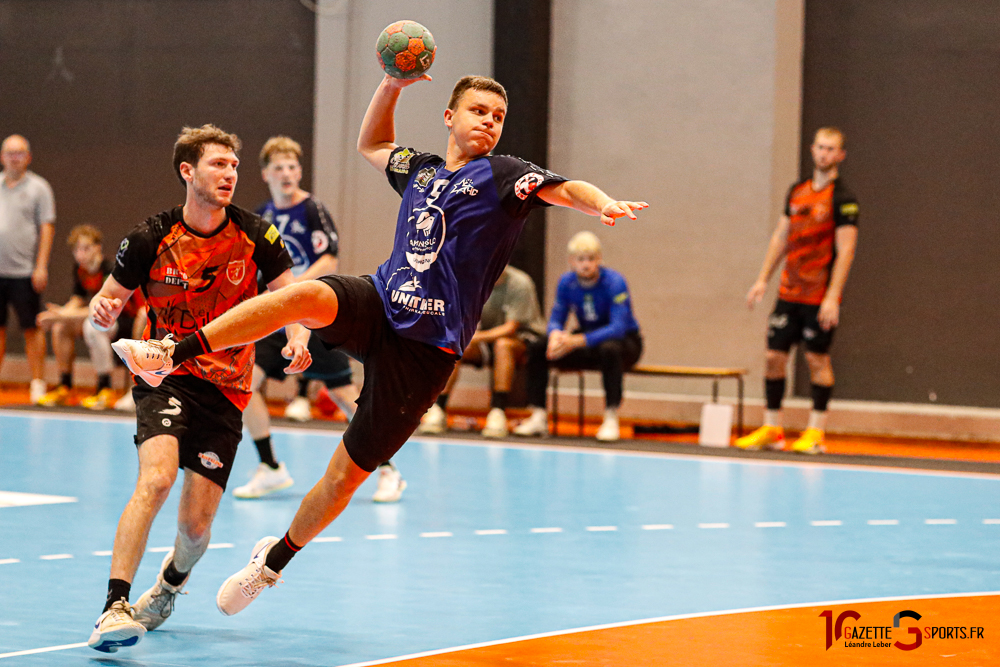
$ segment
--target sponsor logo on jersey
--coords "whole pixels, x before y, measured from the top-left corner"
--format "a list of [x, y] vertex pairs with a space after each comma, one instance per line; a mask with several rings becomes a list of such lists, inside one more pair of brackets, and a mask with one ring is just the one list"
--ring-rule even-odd
[[201, 453], [198, 456], [203, 466], [209, 469], [219, 469], [223, 467], [223, 464], [220, 458], [216, 453], [210, 451]]
[[127, 250], [129, 246], [129, 239], [125, 237], [122, 241], [116, 254], [116, 261], [120, 266], [124, 267], [124, 257]]
[[330, 239], [327, 233], [321, 230], [314, 230], [311, 235], [311, 241], [314, 253], [318, 255], [323, 253], [330, 246]]
[[174, 397], [169, 397], [168, 404], [173, 407], [163, 409], [158, 412], [161, 414], [176, 416], [180, 414], [182, 406], [181, 402], [178, 398]]
[[521, 177], [515, 184], [515, 194], [519, 199], [526, 200], [531, 193], [543, 182], [544, 178], [542, 174], [535, 172], [531, 172]]
[[401, 174], [405, 174], [409, 172], [409, 164], [414, 154], [410, 149], [404, 147], [404, 149], [394, 154], [390, 160], [389, 167], [390, 171]]
[[234, 261], [228, 263], [226, 275], [230, 282], [235, 285], [239, 285], [242, 281], [245, 275], [245, 263], [243, 259]]
[[436, 172], [436, 168], [428, 167], [419, 171], [415, 180], [415, 185], [422, 190], [430, 183]]
[[401, 306], [406, 310], [415, 313], [423, 315], [445, 315], [445, 300], [424, 298], [414, 295], [405, 293], [401, 290], [392, 290], [392, 301]]
[[406, 282], [399, 287], [399, 291], [404, 292], [413, 292], [422, 287], [419, 282], [419, 278], [415, 277], [414, 278]]
[[277, 239], [280, 238], [280, 232], [274, 224], [271, 224], [265, 234], [265, 238], [269, 243], [274, 244]]
[[424, 210], [419, 216], [415, 224], [416, 229], [423, 232], [424, 236], [429, 236], [434, 220], [434, 215]]
[[186, 273], [174, 267], [166, 267], [163, 282], [168, 285], [179, 286], [185, 290], [189, 289], [189, 278]]
[[474, 186], [474, 181], [470, 178], [466, 178], [460, 183], [456, 184], [451, 191], [451, 194], [466, 194], [470, 196], [474, 196], [478, 194], [478, 190]]

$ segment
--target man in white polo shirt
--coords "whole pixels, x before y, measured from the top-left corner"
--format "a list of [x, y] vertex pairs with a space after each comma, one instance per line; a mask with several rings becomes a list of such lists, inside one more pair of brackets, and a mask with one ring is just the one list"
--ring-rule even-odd
[[0, 173], [0, 367], [6, 350], [6, 325], [9, 306], [13, 307], [25, 337], [25, 346], [32, 377], [30, 393], [32, 403], [37, 403], [47, 390], [43, 377], [45, 346], [44, 333], [36, 326], [36, 318], [40, 311], [41, 301], [40, 296], [48, 283], [48, 264], [54, 235], [55, 207], [52, 189], [45, 179], [28, 170], [31, 159], [30, 145], [22, 135], [10, 135], [0, 145], [0, 162], [4, 170]]

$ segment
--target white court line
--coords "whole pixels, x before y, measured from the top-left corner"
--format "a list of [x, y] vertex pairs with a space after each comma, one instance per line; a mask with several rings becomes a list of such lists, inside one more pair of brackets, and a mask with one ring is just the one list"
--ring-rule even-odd
[[476, 530], [475, 533], [477, 535], [506, 535], [508, 530], [500, 529], [488, 529], [486, 530]]
[[564, 529], [557, 527], [541, 527], [539, 528], [534, 528], [530, 529], [530, 533], [561, 533]]
[[89, 644], [85, 642], [55, 646], [43, 648], [26, 650], [0, 654], [0, 659], [36, 654], [47, 652], [57, 651], [85, 647]]
[[0, 559], [0, 565], [11, 564], [19, 563], [20, 561], [19, 559], [13, 558], [9, 558], [5, 559]]
[[173, 549], [173, 546], [167, 546], [165, 547], [155, 547], [147, 549], [148, 552], [153, 553], [162, 553], [167, 552]]
[[397, 539], [397, 535], [393, 534], [375, 534], [371, 535], [367, 535], [365, 539], [372, 540], [392, 540]]
[[450, 532], [442, 531], [444, 532], [425, 532], [420, 534], [420, 537], [425, 538], [436, 538], [451, 537], [454, 535]]
[[590, 526], [585, 528], [589, 532], [610, 532], [619, 530], [617, 526]]
[[317, 537], [312, 540], [312, 542], [322, 543], [333, 542], [341, 542], [343, 538], [336, 536], [320, 536], [322, 537]]
[[699, 523], [697, 528], [706, 529], [725, 529], [730, 527], [730, 524], [726, 523]]
[[754, 527], [763, 528], [782, 528], [786, 527], [786, 522], [756, 522]]
[[231, 543], [211, 543], [208, 545], [208, 549], [221, 549], [232, 548], [235, 546]]
[[954, 525], [958, 522], [956, 519], [926, 519], [924, 523], [928, 525]]
[[635, 626], [670, 621], [741, 614], [758, 612], [816, 607], [826, 607], [875, 602], [913, 601], [920, 600], [961, 598], [966, 597], [1000, 595], [1000, 590], [986, 592], [960, 593], [914, 596], [902, 596], [846, 600], [824, 601], [703, 612], [612, 623], [556, 631], [490, 641], [417, 653], [370, 661], [346, 664], [337, 667], [368, 667], [409, 660], [525, 641], [609, 629]]
[[809, 523], [813, 526], [821, 527], [832, 526], [842, 526], [842, 520], [816, 520]]
[[982, 523], [986, 525], [996, 525], [1000, 524], [1000, 519], [984, 519]]
[[866, 524], [874, 526], [879, 526], [898, 525], [900, 521], [893, 519], [884, 519], [882, 520], [868, 520]]
[[39, 557], [42, 560], [55, 560], [72, 559], [74, 555], [70, 554], [52, 554], [48, 555], [43, 555]]
[[51, 504], [72, 503], [79, 502], [76, 497], [17, 492], [0, 491], [0, 508], [17, 507]]
[[113, 551], [109, 550], [104, 550], [100, 551], [96, 551], [92, 552], [92, 555], [97, 556], [104, 556], [104, 557], [113, 555]]
[[671, 524], [647, 524], [642, 526], [642, 530], [671, 530], [675, 527]]

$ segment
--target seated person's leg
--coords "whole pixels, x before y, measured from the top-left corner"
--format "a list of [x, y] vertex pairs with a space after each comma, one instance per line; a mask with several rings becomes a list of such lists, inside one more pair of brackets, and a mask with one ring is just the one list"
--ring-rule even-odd
[[538, 436], [547, 434], [548, 424], [546, 407], [547, 401], [548, 361], [546, 356], [547, 338], [543, 336], [537, 340], [529, 342], [526, 347], [527, 399], [532, 414], [514, 429], [515, 434], [521, 436]]
[[[75, 338], [81, 334], [80, 324], [66, 321], [58, 321], [51, 324], [51, 331], [52, 345], [60, 375], [60, 381], [58, 386], [44, 394], [38, 402], [39, 405], [50, 407], [59, 406], [67, 404], [72, 386], [72, 374], [75, 357]], [[45, 327], [41, 327], [38, 331], [42, 331]]]
[[82, 335], [87, 346], [94, 369], [97, 375], [97, 386], [94, 394], [85, 398], [81, 402], [82, 406], [89, 409], [100, 410], [107, 409], [113, 406], [115, 397], [111, 385], [111, 374], [114, 356], [111, 344], [115, 338], [120, 325], [116, 323], [107, 331], [100, 331], [88, 320], [83, 321], [82, 330]]
[[461, 364], [469, 364], [477, 366], [481, 366], [484, 360], [479, 344], [471, 344], [466, 348], [460, 363], [456, 365], [444, 388], [436, 400], [422, 417], [416, 432], [423, 434], [439, 434], [444, 432], [448, 429], [446, 410], [447, 404], [450, 394], [456, 383], [460, 372], [459, 368]]
[[493, 366], [493, 389], [491, 403], [491, 409], [488, 414], [485, 427], [482, 433], [484, 437], [506, 437], [509, 432], [505, 411], [507, 407], [509, 394], [512, 384], [517, 363], [524, 358], [526, 351], [526, 345], [519, 339], [512, 337], [502, 337], [493, 342], [494, 361]]

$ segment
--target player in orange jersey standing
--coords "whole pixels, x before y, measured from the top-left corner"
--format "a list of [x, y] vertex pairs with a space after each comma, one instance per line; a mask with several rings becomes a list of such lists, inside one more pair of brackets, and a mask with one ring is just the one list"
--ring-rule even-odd
[[767, 283], [783, 258], [785, 263], [777, 302], [768, 324], [765, 382], [767, 406], [763, 427], [736, 441], [737, 448], [752, 450], [785, 448], [781, 409], [785, 390], [788, 355], [793, 345], [801, 344], [810, 370], [813, 404], [807, 428], [791, 447], [791, 451], [808, 454], [825, 452], [824, 439], [828, 404], [835, 381], [829, 350], [839, 321], [841, 297], [855, 254], [859, 208], [856, 198], [839, 179], [839, 166], [846, 157], [844, 133], [835, 127], [822, 127], [816, 133], [811, 148], [814, 169], [811, 177], [793, 185], [787, 197], [785, 210], [771, 239], [760, 274], [746, 296], [750, 309], [761, 301], [767, 289]]

